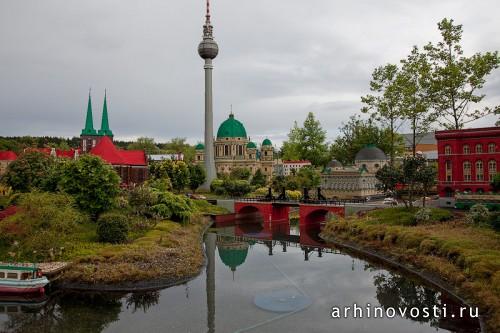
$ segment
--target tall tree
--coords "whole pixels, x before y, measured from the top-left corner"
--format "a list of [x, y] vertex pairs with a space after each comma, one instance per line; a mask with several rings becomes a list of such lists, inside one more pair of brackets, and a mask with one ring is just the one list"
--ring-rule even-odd
[[353, 164], [356, 153], [368, 144], [373, 144], [385, 152], [389, 152], [391, 148], [391, 138], [394, 134], [394, 144], [393, 148], [396, 156], [404, 151], [404, 143], [402, 137], [398, 134], [391, 133], [389, 128], [382, 129], [376, 126], [373, 119], [364, 120], [358, 115], [352, 115], [347, 123], [343, 123], [339, 129], [340, 134], [330, 147], [331, 155], [340, 162], [345, 165]]
[[396, 83], [402, 94], [401, 96], [402, 110], [404, 110], [404, 117], [409, 121], [412, 132], [412, 155], [416, 156], [416, 147], [419, 138], [429, 131], [431, 126], [439, 115], [437, 112], [432, 112], [430, 99], [431, 93], [431, 67], [425, 55], [421, 53], [417, 46], [414, 46], [410, 54], [406, 59], [401, 60], [402, 68], [397, 78]]
[[281, 158], [284, 160], [297, 160], [301, 158], [300, 153], [300, 134], [301, 130], [298, 126], [297, 122], [295, 121], [293, 126], [290, 130], [288, 136], [288, 140], [284, 141], [281, 150]]
[[153, 138], [143, 137], [139, 137], [136, 142], [134, 142], [128, 145], [127, 149], [130, 150], [144, 150], [148, 154], [155, 154], [159, 153], [159, 149], [155, 143]]
[[392, 166], [396, 154], [398, 139], [397, 131], [404, 122], [404, 119], [401, 100], [402, 94], [400, 87], [397, 83], [397, 79], [399, 72], [398, 66], [393, 64], [387, 64], [387, 65], [376, 68], [372, 74], [372, 79], [370, 82], [370, 90], [374, 93], [362, 97], [361, 100], [365, 105], [361, 111], [365, 113], [371, 113], [371, 116], [389, 129], [390, 139], [389, 151], [390, 163]]
[[200, 185], [204, 183], [206, 176], [205, 170], [201, 165], [195, 164], [191, 164], [188, 166], [189, 172], [189, 186], [191, 190], [196, 190]]
[[487, 76], [500, 65], [500, 58], [497, 51], [493, 52], [477, 53], [469, 57], [464, 56], [461, 44], [462, 38], [462, 25], [456, 25], [452, 19], [445, 18], [437, 24], [443, 40], [435, 44], [430, 43], [424, 47], [432, 68], [432, 103], [434, 108], [439, 115], [438, 121], [443, 126], [450, 129], [458, 129], [463, 128], [464, 124], [499, 110], [500, 106], [496, 106], [492, 108], [486, 107], [479, 109], [472, 108], [472, 104], [476, 104], [482, 101], [485, 95], [477, 92], [484, 86]]
[[326, 165], [329, 159], [328, 146], [326, 142], [326, 131], [322, 128], [320, 123], [315, 117], [313, 113], [309, 112], [307, 117], [304, 122], [303, 127], [299, 132], [299, 139], [300, 145], [299, 149], [301, 158], [310, 161], [313, 166], [317, 166]]
[[9, 164], [6, 173], [1, 177], [2, 182], [12, 187], [15, 191], [24, 192], [28, 192], [34, 189], [42, 188], [54, 165], [55, 159], [43, 153], [34, 151], [35, 152], [27, 152], [20, 155], [18, 159]]

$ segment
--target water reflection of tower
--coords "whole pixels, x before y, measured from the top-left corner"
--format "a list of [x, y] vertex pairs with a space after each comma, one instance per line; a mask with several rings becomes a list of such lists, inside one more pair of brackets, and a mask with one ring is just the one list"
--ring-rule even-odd
[[220, 240], [217, 245], [220, 259], [226, 266], [230, 268], [233, 274], [233, 281], [234, 279], [234, 274], [237, 267], [242, 265], [245, 261], [248, 253], [249, 244], [246, 242], [237, 241], [233, 240]]
[[206, 272], [206, 283], [207, 305], [207, 324], [209, 333], [215, 333], [215, 260], [216, 238], [216, 234], [208, 233], [205, 239], [205, 245], [207, 261]]

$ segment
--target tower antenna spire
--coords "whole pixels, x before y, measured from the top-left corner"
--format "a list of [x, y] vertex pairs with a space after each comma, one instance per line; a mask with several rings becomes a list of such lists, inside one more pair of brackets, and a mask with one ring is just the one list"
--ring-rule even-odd
[[206, 3], [206, 21], [207, 25], [210, 24], [210, 0], [207, 0]]

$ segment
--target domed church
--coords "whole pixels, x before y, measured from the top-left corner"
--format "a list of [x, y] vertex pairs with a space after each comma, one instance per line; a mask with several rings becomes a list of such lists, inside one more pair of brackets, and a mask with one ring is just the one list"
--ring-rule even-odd
[[[215, 163], [217, 173], [230, 173], [233, 168], [248, 168], [253, 175], [258, 169], [269, 178], [272, 176], [274, 150], [271, 141], [266, 138], [262, 143], [259, 149], [256, 143], [251, 141], [243, 124], [235, 118], [233, 113], [230, 113], [229, 117], [219, 126], [214, 144]], [[196, 163], [203, 163], [204, 159], [204, 145], [200, 143], [196, 147], [196, 154], [195, 159]]]

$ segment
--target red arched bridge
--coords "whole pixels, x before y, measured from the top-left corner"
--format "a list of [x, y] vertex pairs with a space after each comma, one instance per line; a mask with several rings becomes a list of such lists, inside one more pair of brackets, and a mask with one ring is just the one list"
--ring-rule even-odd
[[290, 207], [299, 207], [300, 225], [307, 225], [324, 222], [329, 213], [344, 217], [345, 215], [345, 202], [340, 201], [316, 200], [304, 201], [282, 200], [269, 200], [265, 198], [243, 198], [239, 199], [235, 199], [234, 206], [234, 210], [238, 217], [251, 216], [261, 217], [266, 222], [281, 221], [289, 219]]

